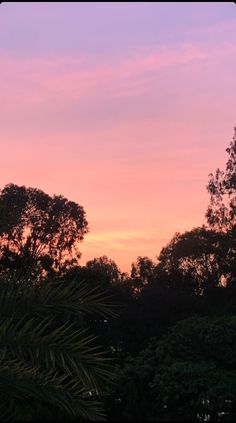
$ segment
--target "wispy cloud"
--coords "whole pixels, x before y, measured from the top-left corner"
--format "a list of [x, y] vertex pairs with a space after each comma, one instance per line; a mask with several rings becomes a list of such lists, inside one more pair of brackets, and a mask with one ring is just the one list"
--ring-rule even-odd
[[[157, 71], [163, 68], [187, 64], [193, 61], [198, 61], [206, 58], [206, 53], [195, 47], [190, 44], [173, 49], [164, 49], [143, 53], [130, 58], [126, 58], [116, 63], [96, 63], [96, 58], [89, 59], [88, 57], [69, 58], [65, 57], [43, 58], [35, 58], [31, 59], [21, 58], [1, 57], [0, 61], [1, 75], [1, 89], [6, 96], [7, 91], [13, 100], [21, 103], [35, 104], [57, 98], [61, 101], [66, 101], [81, 98], [81, 97], [94, 94], [94, 90], [100, 90], [102, 86], [106, 85], [106, 93], [112, 90], [110, 84], [122, 83], [121, 90], [117, 92], [113, 85], [114, 95], [128, 96], [137, 94], [143, 87], [143, 82], [137, 81], [138, 76]], [[93, 61], [94, 66], [90, 67]]]

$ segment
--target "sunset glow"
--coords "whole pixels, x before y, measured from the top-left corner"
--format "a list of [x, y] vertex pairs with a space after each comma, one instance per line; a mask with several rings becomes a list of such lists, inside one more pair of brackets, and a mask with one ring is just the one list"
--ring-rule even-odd
[[205, 214], [209, 200], [206, 188], [209, 173], [225, 164], [227, 154], [225, 150], [229, 144], [236, 121], [236, 59], [236, 7], [234, 3], [87, 3], [6, 3], [0, 5], [0, 143], [1, 147], [0, 166], [0, 188], [9, 182], [39, 188], [51, 195], [60, 194], [82, 205], [85, 209], [90, 231], [81, 245], [82, 264], [90, 259], [104, 255], [114, 260], [123, 271], [129, 271], [132, 262], [139, 256], [147, 256], [154, 259], [177, 231], [181, 232], [205, 223]]

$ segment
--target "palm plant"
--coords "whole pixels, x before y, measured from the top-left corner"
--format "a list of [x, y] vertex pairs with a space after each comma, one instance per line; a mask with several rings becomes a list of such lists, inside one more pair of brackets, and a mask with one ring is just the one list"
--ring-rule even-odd
[[84, 282], [44, 281], [40, 284], [26, 283], [23, 278], [14, 276], [13, 278], [3, 278], [0, 282], [0, 420], [7, 420], [100, 420], [105, 419], [100, 398], [104, 384], [111, 381], [113, 373], [108, 356], [97, 345], [97, 339], [89, 334], [88, 329], [84, 328], [83, 320], [86, 315], [100, 315], [104, 318], [107, 314], [114, 315], [113, 309], [104, 298], [104, 294], [96, 290], [90, 291]]

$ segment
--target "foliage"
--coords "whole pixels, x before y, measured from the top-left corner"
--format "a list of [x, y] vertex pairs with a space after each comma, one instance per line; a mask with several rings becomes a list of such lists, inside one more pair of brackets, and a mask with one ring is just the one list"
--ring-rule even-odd
[[160, 368], [155, 375], [152, 387], [157, 395], [158, 408], [157, 413], [162, 419], [183, 420], [208, 420], [212, 421], [224, 419], [235, 420], [236, 368], [235, 352], [236, 344], [236, 318], [234, 316], [211, 319], [207, 318], [195, 318], [181, 322], [171, 330], [168, 336], [158, 344], [157, 355], [161, 363]]
[[97, 345], [97, 340], [83, 326], [83, 316], [88, 313], [97, 314], [102, 316], [114, 313], [101, 293], [91, 291], [83, 284], [72, 283], [67, 285], [61, 281], [48, 281], [41, 284], [28, 286], [24, 280], [0, 280], [0, 390], [1, 394], [0, 405], [0, 417], [4, 420], [62, 420], [78, 420], [96, 420], [105, 418], [99, 399], [104, 383], [111, 381], [112, 371], [108, 356]]
[[229, 156], [225, 171], [217, 169], [214, 176], [211, 172], [208, 185], [206, 186], [211, 197], [210, 205], [208, 208], [206, 216], [211, 227], [222, 230], [232, 230], [236, 224], [236, 127], [235, 125], [233, 138], [229, 146], [226, 150]]
[[75, 266], [64, 273], [64, 277], [68, 279], [79, 278], [79, 280], [84, 280], [91, 286], [95, 287], [98, 285], [103, 286], [104, 289], [108, 289], [122, 281], [123, 276], [115, 262], [104, 255], [104, 256], [96, 258], [87, 262], [85, 266]]
[[236, 317], [212, 318], [193, 318], [180, 322], [170, 330], [169, 334], [160, 340], [152, 339], [147, 348], [136, 357], [129, 357], [122, 369], [118, 369], [119, 380], [116, 386], [107, 394], [107, 407], [111, 415], [115, 416], [114, 420], [191, 421], [220, 421], [224, 420], [235, 421], [236, 413], [236, 361], [235, 357], [236, 339]]
[[197, 295], [201, 294], [206, 290], [213, 287], [221, 286], [222, 283], [226, 283], [230, 276], [230, 267], [232, 259], [229, 253], [230, 243], [228, 234], [214, 231], [203, 226], [193, 229], [182, 234], [177, 233], [168, 245], [162, 249], [159, 258], [157, 277], [159, 280], [164, 279], [165, 283], [177, 289]]
[[62, 196], [58, 195], [51, 197], [39, 189], [9, 184], [0, 192], [0, 210], [7, 215], [7, 222], [0, 225], [0, 265], [4, 272], [7, 269], [13, 270], [21, 268], [26, 268], [30, 269], [32, 275], [46, 275], [54, 270], [55, 271], [70, 267], [77, 263], [80, 256], [78, 249], [78, 243], [83, 240], [84, 235], [88, 232], [88, 227], [83, 208], [74, 202], [68, 200]]
[[153, 279], [155, 272], [156, 265], [152, 260], [147, 257], [138, 256], [136, 262], [131, 264], [131, 277], [134, 291], [136, 294], [141, 292], [144, 286], [150, 283]]

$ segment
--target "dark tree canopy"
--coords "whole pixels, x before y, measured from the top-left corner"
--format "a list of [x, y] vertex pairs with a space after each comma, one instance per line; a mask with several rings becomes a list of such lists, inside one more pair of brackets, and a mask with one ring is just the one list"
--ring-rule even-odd
[[171, 329], [169, 335], [160, 342], [156, 351], [159, 363], [152, 387], [156, 394], [157, 406], [155, 410], [155, 414], [170, 420], [201, 421], [219, 421], [224, 420], [235, 421], [235, 413], [236, 375], [235, 364], [236, 321], [235, 316], [212, 319], [206, 318], [195, 318], [180, 322], [175, 327]]
[[123, 368], [118, 370], [118, 382], [107, 401], [107, 407], [113, 420], [138, 421], [235, 421], [236, 415], [236, 371], [235, 351], [236, 333], [236, 321], [235, 316], [218, 318], [195, 318], [184, 320], [171, 328], [168, 335], [159, 340], [153, 338], [147, 347], [135, 357], [128, 357]]
[[64, 275], [67, 279], [73, 279], [77, 278], [80, 280], [85, 280], [91, 286], [97, 287], [101, 287], [106, 290], [119, 284], [122, 280], [125, 274], [121, 273], [118, 267], [115, 262], [104, 255], [100, 257], [95, 258], [86, 262], [86, 265], [82, 266], [75, 266], [67, 271]]
[[111, 284], [117, 283], [121, 281], [121, 273], [118, 267], [115, 262], [104, 255], [104, 256], [96, 258], [92, 260], [87, 261], [86, 266], [87, 271], [92, 273], [94, 274], [96, 280], [96, 277], [100, 280], [105, 282]]
[[219, 286], [224, 282], [227, 275], [226, 258], [228, 250], [228, 246], [225, 234], [210, 230], [203, 226], [195, 228], [182, 234], [177, 233], [166, 247], [163, 248], [159, 257], [158, 271], [157, 273], [160, 279], [165, 279], [166, 283], [171, 287], [175, 285], [177, 289], [190, 292], [191, 291], [195, 294], [200, 294], [207, 288]]
[[139, 292], [141, 291], [143, 287], [152, 281], [155, 271], [156, 265], [151, 259], [145, 256], [138, 256], [136, 262], [132, 263], [131, 268], [131, 277], [132, 279], [134, 292], [138, 293]]
[[9, 184], [4, 187], [0, 192], [0, 209], [2, 215], [7, 217], [0, 226], [0, 267], [7, 269], [15, 269], [25, 267], [33, 269], [38, 272], [46, 272], [50, 270], [58, 271], [64, 268], [69, 268], [77, 263], [81, 255], [78, 248], [80, 242], [88, 231], [88, 225], [83, 207], [71, 201], [60, 195], [50, 196], [39, 189]]

